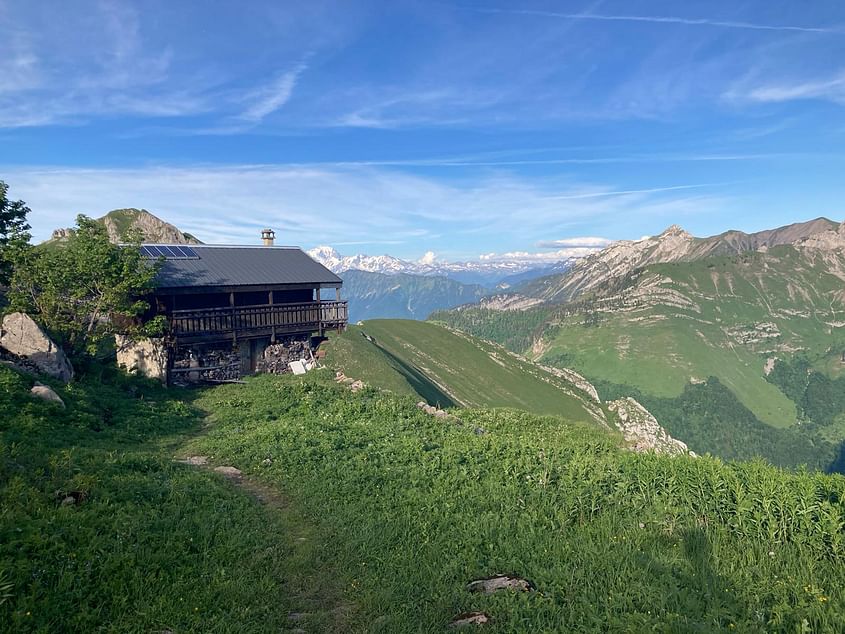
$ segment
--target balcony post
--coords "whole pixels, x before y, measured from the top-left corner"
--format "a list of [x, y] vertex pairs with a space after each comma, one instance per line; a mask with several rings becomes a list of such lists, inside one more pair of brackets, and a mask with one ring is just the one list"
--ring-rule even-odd
[[322, 308], [321, 303], [321, 288], [318, 286], [316, 290], [317, 311], [318, 327], [318, 332], [320, 337], [324, 336], [323, 335]]
[[268, 299], [270, 308], [269, 311], [269, 318], [271, 325], [271, 343], [276, 343], [275, 318], [274, 312], [272, 307], [274, 303], [274, 295], [272, 290], [270, 290], [268, 295]]
[[233, 342], [237, 341], [236, 313], [235, 308], [235, 296], [234, 292], [229, 292], [229, 300], [231, 312], [231, 321]]

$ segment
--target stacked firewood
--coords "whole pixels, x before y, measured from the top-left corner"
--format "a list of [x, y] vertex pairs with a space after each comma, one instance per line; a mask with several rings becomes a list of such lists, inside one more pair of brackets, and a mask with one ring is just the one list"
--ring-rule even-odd
[[265, 349], [263, 358], [257, 365], [256, 371], [265, 373], [282, 374], [290, 372], [289, 362], [304, 359], [309, 361], [313, 358], [310, 344], [310, 338], [294, 338], [290, 337], [269, 346]]
[[172, 383], [184, 385], [205, 381], [218, 382], [239, 380], [241, 376], [240, 356], [238, 350], [229, 350], [211, 349], [206, 351], [189, 350], [182, 353], [173, 363]]

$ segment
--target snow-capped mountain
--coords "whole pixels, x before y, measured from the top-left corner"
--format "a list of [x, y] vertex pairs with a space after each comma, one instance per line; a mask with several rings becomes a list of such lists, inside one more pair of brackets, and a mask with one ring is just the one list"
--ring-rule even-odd
[[504, 280], [518, 276], [522, 281], [551, 272], [559, 272], [571, 265], [572, 258], [553, 263], [546, 261], [534, 261], [515, 258], [511, 259], [492, 259], [463, 262], [446, 262], [436, 260], [433, 253], [428, 253], [417, 261], [408, 261], [388, 255], [372, 256], [360, 254], [348, 256], [341, 255], [337, 250], [329, 246], [319, 246], [307, 252], [310, 256], [337, 274], [351, 270], [357, 270], [385, 274], [403, 274], [446, 277], [465, 284], [479, 284], [490, 288], [494, 287]]
[[376, 256], [360, 255], [344, 256], [330, 246], [319, 246], [307, 252], [310, 256], [334, 272], [339, 273], [349, 270], [359, 270], [378, 273], [389, 274], [405, 273], [414, 274], [420, 274], [417, 264], [387, 255]]

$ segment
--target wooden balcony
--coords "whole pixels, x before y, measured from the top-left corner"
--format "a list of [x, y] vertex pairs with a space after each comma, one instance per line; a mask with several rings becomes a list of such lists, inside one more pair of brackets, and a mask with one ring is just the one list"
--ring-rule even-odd
[[304, 303], [244, 306], [205, 309], [176, 310], [171, 313], [169, 321], [171, 333], [177, 341], [182, 343], [258, 337], [313, 332], [342, 328], [347, 324], [347, 301], [317, 301]]

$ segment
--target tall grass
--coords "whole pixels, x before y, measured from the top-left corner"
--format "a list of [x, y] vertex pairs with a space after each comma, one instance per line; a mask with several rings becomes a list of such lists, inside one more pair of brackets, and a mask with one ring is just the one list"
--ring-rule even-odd
[[[713, 458], [673, 458], [622, 452], [614, 439], [589, 426], [507, 410], [460, 410], [461, 426], [422, 414], [409, 399], [366, 390], [356, 395], [312, 375], [304, 380], [261, 377], [244, 386], [225, 386], [205, 394], [199, 403], [214, 416], [210, 435], [196, 441], [195, 449], [221, 457], [287, 491], [332, 544], [323, 555], [343, 573], [347, 597], [358, 607], [360, 632], [439, 632], [454, 613], [483, 609], [495, 619], [490, 631], [792, 631], [845, 632], [844, 478], [814, 473], [789, 474], [761, 462], [727, 464]], [[520, 573], [537, 584], [536, 594], [469, 595], [464, 585], [472, 579], [500, 572]]]

